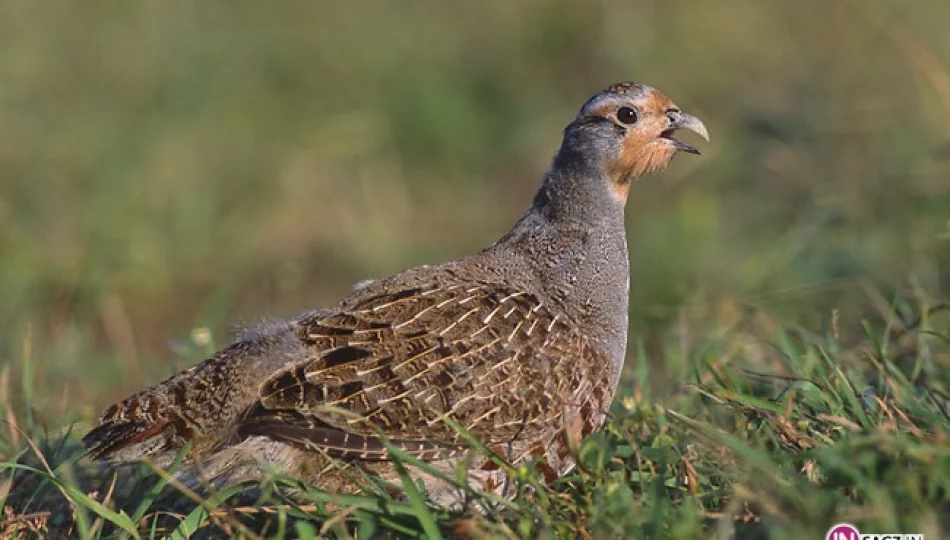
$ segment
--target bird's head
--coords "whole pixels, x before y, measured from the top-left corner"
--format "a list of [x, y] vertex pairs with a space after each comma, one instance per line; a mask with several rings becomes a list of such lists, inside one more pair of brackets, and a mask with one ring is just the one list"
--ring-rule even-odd
[[708, 141], [708, 131], [699, 119], [684, 112], [662, 93], [648, 86], [623, 81], [596, 94], [586, 102], [573, 122], [566, 128], [559, 158], [581, 161], [585, 167], [594, 167], [609, 181], [612, 194], [622, 201], [626, 200], [631, 179], [662, 170], [678, 152], [700, 154], [698, 149], [673, 137], [677, 129], [688, 129]]

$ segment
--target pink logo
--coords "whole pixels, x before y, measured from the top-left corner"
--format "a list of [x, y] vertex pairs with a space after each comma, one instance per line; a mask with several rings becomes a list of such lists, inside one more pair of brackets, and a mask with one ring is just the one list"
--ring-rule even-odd
[[857, 528], [852, 525], [845, 523], [841, 523], [833, 526], [826, 535], [826, 540], [860, 540], [860, 534]]

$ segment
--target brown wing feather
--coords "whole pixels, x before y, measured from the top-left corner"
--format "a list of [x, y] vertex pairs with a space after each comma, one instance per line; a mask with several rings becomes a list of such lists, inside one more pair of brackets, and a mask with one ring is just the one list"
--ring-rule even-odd
[[[279, 411], [257, 410], [243, 423], [239, 431], [241, 437], [256, 436], [265, 436], [288, 443], [299, 448], [319, 451], [331, 457], [341, 459], [358, 459], [366, 461], [380, 461], [389, 459], [389, 449], [381, 437], [355, 434], [329, 426], [313, 416], [307, 416], [291, 411]], [[408, 452], [423, 460], [439, 460], [462, 455], [467, 448], [460, 445], [446, 445], [424, 440], [388, 439], [389, 446]]]
[[[366, 453], [370, 448], [384, 459], [378, 432], [384, 433], [403, 448], [422, 457], [434, 451], [458, 448], [462, 441], [457, 432], [440, 419], [443, 414], [455, 420], [486, 444], [511, 443], [515, 438], [537, 439], [537, 434], [556, 427], [565, 411], [596, 408], [601, 416], [607, 403], [586, 403], [597, 396], [582, 381], [607, 381], [609, 362], [534, 295], [504, 286], [489, 284], [450, 285], [442, 284], [376, 292], [369, 290], [344, 303], [340, 311], [299, 320], [298, 338], [315, 354], [274, 374], [261, 386], [261, 413], [268, 421], [247, 420], [258, 427], [247, 431], [309, 444], [331, 452]], [[603, 373], [590, 373], [601, 366]]]

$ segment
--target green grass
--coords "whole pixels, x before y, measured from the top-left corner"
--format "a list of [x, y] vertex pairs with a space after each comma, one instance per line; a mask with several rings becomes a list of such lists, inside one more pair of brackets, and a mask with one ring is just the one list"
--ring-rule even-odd
[[[30, 387], [21, 388], [27, 402], [12, 408], [6, 393], [7, 429], [0, 440], [2, 453], [21, 458], [3, 463], [7, 535], [35, 530], [90, 538], [170, 536], [174, 538], [221, 534], [271, 538], [331, 536], [341, 538], [406, 537], [587, 538], [820, 538], [833, 523], [850, 522], [869, 532], [915, 532], [939, 539], [950, 526], [950, 320], [946, 305], [920, 305], [921, 318], [904, 321], [895, 317], [889, 330], [869, 326], [862, 346], [843, 348], [832, 326], [827, 335], [817, 335], [800, 328], [779, 328], [763, 313], [717, 338], [699, 341], [687, 349], [668, 348], [666, 361], [685, 365], [672, 396], [661, 399], [646, 385], [627, 386], [614, 407], [605, 429], [587, 438], [576, 451], [580, 466], [553, 486], [543, 487], [531, 463], [510, 467], [510, 502], [459, 484], [466, 503], [461, 508], [443, 508], [428, 501], [410, 473], [426, 466], [395, 450], [403, 484], [394, 491], [371, 486], [365, 495], [340, 496], [278, 476], [260, 486], [237, 486], [204, 496], [180, 488], [165, 472], [143, 467], [119, 479], [80, 457], [75, 432], [51, 435], [34, 415], [13, 413], [29, 403]], [[640, 380], [650, 379], [641, 365]]]

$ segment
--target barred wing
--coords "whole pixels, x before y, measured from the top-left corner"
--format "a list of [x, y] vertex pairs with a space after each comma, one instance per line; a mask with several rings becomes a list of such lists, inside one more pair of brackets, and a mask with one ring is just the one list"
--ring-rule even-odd
[[395, 445], [425, 460], [458, 454], [464, 447], [458, 433], [443, 421], [442, 414], [453, 419], [486, 444], [508, 444], [519, 440], [537, 441], [561, 428], [565, 413], [581, 418], [593, 430], [608, 405], [608, 361], [552, 309], [532, 294], [495, 284], [461, 285], [435, 284], [398, 288], [373, 283], [334, 314], [322, 313], [299, 321], [298, 338], [314, 353], [305, 360], [287, 367], [264, 382], [259, 406], [249, 414], [241, 430], [246, 435], [259, 434], [325, 451], [335, 456], [385, 460], [386, 450], [379, 436], [382, 432]]

